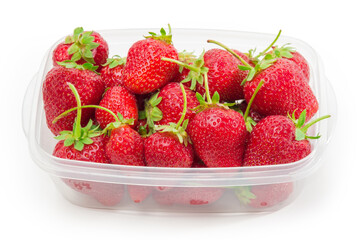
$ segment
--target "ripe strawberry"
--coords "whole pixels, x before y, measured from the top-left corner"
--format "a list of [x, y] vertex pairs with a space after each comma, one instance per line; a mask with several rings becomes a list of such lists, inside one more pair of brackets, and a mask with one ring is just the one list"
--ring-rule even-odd
[[300, 67], [301, 70], [304, 75], [307, 82], [309, 82], [310, 78], [310, 68], [307, 61], [299, 52], [295, 51], [293, 52], [292, 53], [292, 57], [288, 59], [292, 61], [296, 64], [296, 65]]
[[106, 146], [106, 154], [109, 158], [113, 164], [127, 165], [138, 166], [145, 166], [144, 157], [144, 147], [143, 138], [139, 134], [139, 133], [127, 125], [126, 124], [115, 128], [111, 131], [110, 138]]
[[153, 192], [154, 188], [150, 186], [134, 185], [128, 185], [127, 187], [128, 193], [131, 199], [136, 203], [140, 203], [142, 202]]
[[191, 167], [193, 161], [194, 155], [192, 146], [187, 143], [190, 143], [186, 130], [188, 123], [188, 119], [185, 119], [187, 112], [188, 107], [187, 102], [187, 95], [184, 86], [180, 84], [181, 91], [183, 96], [183, 111], [181, 112], [181, 116], [177, 123], [177, 124], [172, 122], [167, 125], [156, 126], [154, 130], [161, 130], [161, 132], [155, 132], [149, 137], [145, 140], [145, 158], [147, 166], [160, 167]]
[[[56, 117], [65, 111], [76, 106], [76, 100], [67, 84], [68, 83], [72, 83], [78, 91], [82, 104], [86, 105], [99, 104], [104, 90], [104, 84], [99, 75], [89, 70], [84, 69], [84, 70], [72, 68], [67, 68], [60, 66], [54, 66], [47, 74], [42, 88], [45, 113], [48, 127], [56, 136], [61, 130], [72, 130], [76, 114], [72, 113], [56, 122], [57, 123], [52, 123]], [[85, 126], [94, 115], [94, 109], [83, 109], [81, 121], [82, 126]]]
[[249, 101], [254, 91], [254, 90], [261, 80], [264, 80], [265, 84], [257, 95], [252, 106], [254, 110], [265, 116], [272, 115], [282, 115], [286, 116], [296, 111], [295, 114], [298, 118], [302, 111], [306, 109], [308, 114], [306, 119], [307, 121], [314, 116], [318, 109], [318, 102], [309, 85], [304, 79], [303, 75], [299, 70], [298, 66], [296, 66], [294, 62], [284, 58], [280, 58], [272, 65], [256, 74], [252, 80], [245, 83], [244, 88], [245, 99]]
[[83, 28], [80, 27], [75, 29], [72, 36], [66, 36], [65, 41], [57, 45], [53, 52], [53, 63], [55, 67], [59, 62], [66, 62], [71, 61], [80, 64], [87, 62], [91, 63], [99, 67], [107, 61], [109, 50], [107, 42], [105, 41], [99, 33], [91, 31], [84, 32]]
[[107, 59], [106, 63], [101, 66], [103, 66], [100, 72], [102, 80], [104, 81], [106, 89], [107, 88], [108, 88], [116, 86], [123, 86], [123, 84], [122, 77], [126, 60], [126, 58], [122, 58], [116, 55], [112, 58]]
[[319, 138], [319, 136], [311, 137], [306, 135], [308, 128], [317, 122], [331, 116], [327, 115], [322, 117], [304, 125], [306, 117], [306, 111], [303, 111], [298, 120], [296, 120], [294, 114], [292, 118], [279, 115], [269, 116], [263, 119], [253, 128], [246, 150], [244, 160], [244, 166], [250, 166], [269, 165], [291, 163], [299, 160], [305, 157], [311, 153], [311, 145], [307, 139]]
[[180, 142], [178, 138], [175, 134], [168, 132], [156, 132], [149, 137], [145, 139], [145, 157], [147, 166], [158, 167], [191, 167], [193, 161], [194, 155], [192, 146], [189, 144], [186, 146]]
[[271, 184], [263, 185], [259, 185], [243, 187], [238, 187], [234, 190], [236, 195], [242, 203], [250, 207], [255, 208], [265, 208], [274, 206], [283, 202], [287, 199], [293, 191], [293, 182], [287, 182], [285, 183]]
[[246, 129], [245, 122], [241, 114], [231, 109], [226, 109], [219, 107], [211, 107], [196, 114], [189, 124], [188, 132], [192, 141], [197, 154], [207, 167], [234, 167], [241, 166], [243, 157], [244, 147], [247, 130]]
[[144, 94], [153, 92], [162, 87], [172, 80], [176, 75], [179, 67], [173, 63], [162, 61], [161, 58], [166, 57], [178, 59], [178, 55], [177, 51], [172, 44], [172, 34], [167, 35], [163, 27], [161, 30], [161, 35], [157, 35], [154, 33], [149, 33], [152, 35], [144, 39], [134, 43], [128, 51], [127, 60], [124, 70], [123, 77], [124, 86], [132, 92], [136, 94]]
[[192, 141], [196, 152], [199, 158], [204, 162], [207, 167], [234, 167], [241, 166], [243, 157], [247, 132], [246, 125], [243, 116], [238, 112], [229, 108], [224, 104], [219, 104], [219, 94], [216, 92], [211, 99], [208, 88], [208, 84], [207, 73], [203, 75], [206, 92], [207, 103], [199, 93], [197, 93], [197, 97], [200, 103], [200, 107], [197, 107], [198, 113], [191, 119], [187, 130]]
[[153, 197], [156, 202], [163, 205], [170, 205], [174, 204], [185, 205], [202, 205], [211, 204], [215, 202], [222, 196], [224, 192], [224, 188], [206, 187], [175, 187], [167, 191], [157, 191], [153, 192]]
[[[241, 70], [237, 67], [242, 63], [228, 52], [226, 50], [218, 49], [211, 49], [206, 51], [204, 55], [204, 66], [208, 68], [208, 73], [209, 89], [211, 96], [217, 91], [220, 96], [220, 101], [225, 101], [232, 102], [239, 99], [243, 99], [243, 90], [241, 84], [243, 80], [248, 74], [244, 71]], [[205, 92], [205, 89], [202, 84], [197, 84], [197, 91], [203, 96]]]
[[[133, 127], [137, 124], [138, 118], [138, 114], [137, 103], [134, 95], [129, 92], [128, 90], [123, 87], [119, 86], [114, 86], [106, 91], [104, 96], [100, 102], [98, 106], [104, 107], [110, 110], [117, 115], [119, 112], [125, 119], [134, 119], [134, 123], [129, 126]], [[100, 125], [100, 127], [104, 129], [110, 123], [114, 121], [113, 115], [106, 111], [98, 108], [95, 112], [95, 116], [97, 121]]]
[[[182, 92], [181, 88], [179, 83], [173, 82], [163, 87], [160, 91], [157, 97], [162, 99], [157, 106], [162, 113], [162, 119], [155, 124], [162, 125], [166, 125], [172, 122], [177, 123], [181, 117], [183, 109], [183, 104], [184, 104]], [[187, 110], [186, 114], [185, 119], [191, 119], [195, 115], [195, 111], [191, 110], [199, 105], [195, 92], [191, 91], [188, 87], [184, 87], [185, 89], [187, 100]]]
[[68, 186], [74, 190], [79, 192], [90, 196], [95, 198], [98, 202], [105, 206], [109, 207], [117, 205], [122, 199], [124, 194], [124, 186], [121, 184], [105, 183], [103, 182], [87, 181], [71, 179], [62, 179]]

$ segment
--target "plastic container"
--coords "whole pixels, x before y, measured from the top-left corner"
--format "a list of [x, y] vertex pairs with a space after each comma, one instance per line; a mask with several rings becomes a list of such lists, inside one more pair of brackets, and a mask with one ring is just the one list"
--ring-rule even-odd
[[[46, 74], [52, 67], [51, 55], [54, 48], [61, 40], [54, 44], [45, 57], [38, 71], [29, 85], [23, 104], [23, 128], [28, 140], [31, 155], [35, 163], [49, 174], [55, 185], [65, 198], [73, 203], [84, 207], [109, 209], [160, 212], [194, 212], [227, 213], [271, 212], [280, 209], [293, 201], [307, 184], [307, 178], [322, 162], [322, 154], [331, 137], [336, 119], [336, 102], [334, 93], [324, 73], [320, 59], [316, 52], [306, 43], [297, 39], [281, 36], [276, 44], [280, 45], [291, 43], [307, 60], [311, 68], [311, 75], [310, 84], [319, 102], [319, 111], [315, 117], [331, 114], [331, 118], [317, 123], [310, 131], [321, 134], [321, 138], [317, 140], [312, 140], [312, 153], [305, 158], [294, 163], [270, 166], [226, 168], [196, 168], [188, 169], [140, 167], [102, 164], [60, 159], [51, 155], [56, 142], [46, 125], [42, 99], [42, 83]], [[259, 33], [216, 30], [182, 29], [173, 29], [173, 39], [174, 45], [179, 51], [186, 50], [199, 54], [205, 49], [216, 48], [216, 45], [207, 43], [207, 39], [214, 39], [224, 43], [230, 47], [244, 52], [254, 48], [263, 49], [274, 39], [275, 35]], [[141, 39], [149, 31], [159, 31], [156, 29], [128, 29], [99, 31], [109, 44], [110, 50], [110, 56], [115, 55], [126, 56], [129, 47], [136, 41]], [[243, 201], [248, 197], [249, 201]]]

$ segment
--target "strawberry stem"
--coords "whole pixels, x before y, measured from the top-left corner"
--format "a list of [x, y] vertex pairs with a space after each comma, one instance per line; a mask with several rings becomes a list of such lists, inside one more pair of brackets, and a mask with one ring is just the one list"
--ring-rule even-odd
[[302, 131], [307, 132], [308, 128], [315, 124], [316, 123], [320, 121], [331, 117], [331, 115], [327, 115], [323, 116], [310, 122], [301, 128]]
[[183, 110], [181, 117], [178, 122], [176, 126], [176, 129], [178, 129], [182, 123], [185, 117], [187, 110], [187, 100], [186, 93], [184, 87], [182, 83], [180, 83], [180, 86], [182, 91], [184, 103]]
[[234, 56], [243, 63], [246, 67], [251, 68], [252, 68], [246, 61], [237, 54], [231, 49], [225, 45], [217, 41], [213, 40], [207, 40], [208, 43], [213, 43], [217, 45], [218, 45], [226, 50]]
[[258, 92], [264, 83], [264, 82], [263, 78], [259, 83], [252, 96], [249, 102], [248, 102], [246, 110], [244, 114], [244, 119], [246, 120], [249, 114], [250, 108]]
[[204, 85], [206, 94], [207, 102], [210, 104], [212, 104], [212, 99], [210, 95], [208, 83], [208, 77], [206, 72], [203, 76], [204, 76]]
[[186, 63], [173, 59], [164, 57], [162, 58], [161, 59], [161, 60], [171, 62], [178, 64], [178, 65], [186, 68], [192, 71], [196, 72], [200, 72], [200, 69], [194, 66], [186, 64]]
[[272, 48], [272, 47], [276, 42], [280, 36], [282, 31], [280, 29], [276, 37], [273, 41], [265, 50], [261, 52], [255, 57], [253, 58], [256, 59], [257, 59], [262, 56], [271, 48]]
[[74, 136], [77, 140], [81, 135], [81, 103], [79, 94], [74, 85], [68, 82], [67, 83], [74, 95], [76, 99], [77, 105], [78, 106], [74, 109], [77, 110], [76, 123], [74, 131]]
[[[108, 109], [104, 107], [97, 105], [83, 105], [85, 106], [80, 106], [79, 109], [92, 108], [96, 108], [101, 109], [108, 112], [109, 113], [113, 116], [116, 122], [120, 122], [119, 118], [118, 117], [115, 113]], [[60, 119], [64, 117], [69, 114], [69, 113], [78, 109], [78, 107], [74, 107], [74, 108], [69, 109], [65, 111], [55, 118], [52, 123], [54, 124], [55, 123]]]

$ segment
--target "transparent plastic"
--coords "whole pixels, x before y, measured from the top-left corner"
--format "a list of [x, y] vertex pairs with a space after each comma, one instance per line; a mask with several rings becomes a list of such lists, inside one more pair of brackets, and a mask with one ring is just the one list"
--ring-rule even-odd
[[[291, 37], [281, 36], [276, 44], [281, 45], [289, 42], [305, 57], [311, 67], [311, 75], [310, 84], [319, 102], [319, 110], [315, 118], [328, 114], [333, 115], [329, 119], [319, 122], [309, 130], [322, 136], [319, 140], [312, 140], [312, 153], [305, 158], [294, 163], [270, 166], [225, 168], [162, 168], [127, 166], [93, 163], [55, 158], [52, 154], [56, 141], [46, 125], [42, 99], [42, 83], [47, 73], [52, 67], [52, 51], [61, 40], [57, 42], [50, 48], [43, 61], [38, 72], [30, 83], [23, 101], [23, 128], [28, 140], [31, 155], [35, 163], [50, 175], [56, 186], [66, 199], [73, 203], [84, 207], [157, 212], [187, 212], [232, 213], [273, 212], [292, 202], [306, 185], [308, 176], [317, 169], [322, 162], [322, 154], [331, 137], [336, 120], [336, 101], [334, 92], [325, 75], [320, 58], [314, 50], [307, 43]], [[213, 44], [207, 43], [208, 38], [225, 43], [230, 48], [245, 52], [252, 48], [263, 49], [274, 39], [275, 35], [259, 33], [217, 30], [183, 29], [172, 29], [174, 46], [180, 51], [185, 50], [199, 54], [204, 50], [218, 47]], [[110, 56], [115, 55], [126, 56], [129, 48], [134, 42], [140, 40], [149, 31], [159, 31], [156, 29], [127, 29], [98, 31], [108, 42], [110, 49]], [[248, 197], [249, 201], [244, 201], [244, 197]]]

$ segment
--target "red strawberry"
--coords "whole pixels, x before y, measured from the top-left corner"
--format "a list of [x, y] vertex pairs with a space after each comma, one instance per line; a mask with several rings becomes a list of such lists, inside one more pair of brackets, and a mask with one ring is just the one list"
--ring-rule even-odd
[[55, 67], [59, 62], [64, 62], [71, 61], [80, 64], [87, 62], [91, 63], [99, 67], [107, 61], [109, 49], [107, 43], [98, 32], [90, 31], [84, 32], [83, 28], [80, 27], [75, 29], [73, 35], [65, 38], [65, 41], [57, 45], [53, 52], [53, 63]]
[[172, 80], [176, 76], [178, 69], [177, 64], [166, 62], [161, 60], [162, 57], [167, 57], [175, 59], [178, 59], [178, 55], [177, 51], [172, 44], [171, 34], [167, 35], [164, 29], [161, 29], [161, 36], [151, 33], [151, 36], [137, 42], [132, 45], [128, 52], [126, 65], [125, 66], [123, 77], [124, 86], [132, 92], [136, 94], [141, 94], [150, 93], [162, 87]]
[[108, 88], [116, 86], [123, 86], [122, 77], [126, 60], [126, 58], [121, 58], [117, 55], [112, 58], [107, 59], [106, 63], [101, 66], [103, 66], [100, 72], [102, 80], [104, 81], [106, 89], [107, 88]]
[[194, 168], [205, 168], [207, 167], [201, 159], [197, 156], [195, 156], [195, 158], [191, 167]]
[[110, 161], [107, 157], [105, 153], [105, 148], [108, 138], [102, 135], [95, 137], [91, 138], [93, 144], [85, 144], [81, 151], [77, 150], [73, 145], [67, 147], [64, 140], [59, 141], [54, 148], [53, 155], [60, 158], [72, 159], [73, 160], [85, 161], [103, 163], [110, 163]]
[[322, 117], [304, 125], [306, 117], [306, 112], [304, 110], [297, 121], [294, 115], [292, 119], [284, 116], [279, 115], [269, 116], [263, 119], [254, 127], [249, 140], [245, 154], [244, 161], [244, 166], [272, 165], [289, 163], [297, 161], [305, 157], [311, 153], [311, 145], [307, 139], [311, 138], [319, 138], [319, 136], [315, 137], [311, 137], [306, 135], [308, 128], [315, 123], [323, 119], [330, 117], [329, 115]]
[[[220, 96], [220, 101], [225, 101], [232, 102], [239, 99], [243, 99], [243, 90], [241, 84], [243, 80], [248, 74], [244, 71], [241, 70], [237, 67], [242, 63], [228, 52], [226, 50], [218, 49], [211, 49], [206, 51], [204, 55], [204, 66], [208, 68], [208, 72], [209, 88], [210, 94], [213, 95], [217, 91]], [[202, 84], [197, 84], [197, 91], [203, 96], [205, 92], [205, 89]]]
[[[56, 117], [65, 111], [76, 106], [76, 100], [67, 84], [68, 83], [72, 83], [78, 91], [82, 104], [85, 105], [99, 104], [104, 90], [104, 84], [99, 75], [91, 71], [72, 68], [67, 68], [60, 66], [54, 66], [47, 74], [43, 86], [43, 98], [47, 124], [50, 130], [56, 135], [63, 130], [72, 130], [76, 114], [72, 113], [56, 122], [57, 123], [52, 123]], [[82, 126], [86, 125], [90, 119], [94, 116], [94, 109], [83, 109], [81, 121]]]
[[293, 62], [285, 58], [280, 58], [270, 66], [256, 74], [252, 80], [245, 83], [244, 88], [244, 92], [246, 101], [249, 101], [255, 89], [261, 80], [265, 82], [262, 88], [257, 95], [253, 103], [252, 108], [261, 114], [266, 116], [271, 115], [282, 115], [286, 116], [296, 111], [295, 114], [297, 118], [304, 109], [308, 110], [307, 121], [314, 116], [318, 109], [318, 103], [316, 98], [307, 82], [304, 79], [304, 75], [300, 71], [298, 66]]
[[192, 146], [190, 144], [189, 138], [185, 130], [186, 130], [188, 123], [188, 119], [185, 119], [187, 112], [188, 107], [187, 102], [187, 95], [184, 86], [180, 84], [181, 91], [183, 96], [183, 109], [181, 113], [180, 119], [178, 120], [177, 124], [172, 122], [167, 125], [156, 126], [154, 130], [161, 130], [161, 132], [154, 133], [149, 137], [145, 141], [145, 158], [147, 166], [162, 167], [191, 167], [193, 161], [194, 155]]
[[244, 147], [247, 132], [244, 119], [241, 114], [233, 110], [219, 107], [212, 107], [197, 113], [190, 122], [188, 128], [188, 132], [192, 141], [197, 154], [207, 167], [234, 167], [241, 166], [243, 157]]
[[154, 188], [149, 186], [135, 185], [128, 185], [127, 187], [128, 193], [130, 197], [135, 203], [139, 203], [142, 202], [153, 192]]
[[272, 184], [262, 185], [257, 185], [248, 187], [238, 187], [235, 189], [235, 193], [238, 198], [243, 203], [250, 207], [257, 208], [265, 208], [274, 206], [283, 202], [287, 199], [293, 191], [293, 182], [287, 182], [285, 183]]
[[295, 51], [293, 52], [292, 53], [292, 57], [288, 59], [292, 61], [296, 64], [296, 65], [300, 67], [302, 72], [304, 75], [307, 82], [309, 82], [310, 78], [310, 68], [307, 61], [299, 52]]
[[185, 205], [201, 205], [210, 204], [215, 202], [222, 196], [224, 192], [224, 188], [202, 187], [175, 187], [169, 190], [161, 192], [162, 191], [155, 191], [152, 196], [157, 203], [164, 205], [170, 205], [174, 204]]
[[[129, 92], [128, 90], [123, 87], [119, 86], [114, 86], [106, 91], [106, 92], [99, 104], [99, 106], [104, 107], [110, 110], [116, 114], [120, 113], [124, 118], [129, 119], [133, 119], [134, 123], [130, 126], [134, 127], [137, 123], [138, 119], [138, 114], [137, 103], [134, 95]], [[114, 121], [113, 115], [103, 110], [98, 108], [95, 113], [96, 119], [100, 125], [100, 127], [104, 129], [110, 123]]]
[[121, 184], [117, 184], [100, 182], [90, 181], [86, 181], [71, 179], [62, 179], [66, 184], [74, 190], [93, 197], [99, 202], [103, 205], [109, 207], [117, 205], [122, 199], [124, 194], [124, 186]]
[[106, 146], [106, 153], [109, 158], [113, 164], [127, 165], [140, 166], [145, 166], [144, 159], [144, 151], [143, 138], [133, 129], [127, 125], [122, 125], [119, 127], [114, 128], [111, 132], [110, 138]]
[[[182, 92], [181, 88], [179, 83], [172, 82], [163, 87], [160, 91], [157, 97], [162, 99], [157, 106], [162, 113], [162, 119], [155, 123], [161, 125], [166, 125], [172, 122], [177, 123], [181, 117], [183, 109], [183, 104], [184, 104]], [[184, 87], [186, 92], [187, 100], [187, 110], [186, 114], [185, 119], [191, 119], [195, 115], [195, 111], [191, 110], [199, 105], [195, 92], [191, 91], [188, 87]]]
[[147, 166], [158, 167], [191, 167], [193, 161], [194, 155], [192, 146], [189, 144], [186, 146], [180, 142], [177, 136], [172, 133], [166, 132], [157, 132], [148, 137], [145, 141], [145, 157]]

